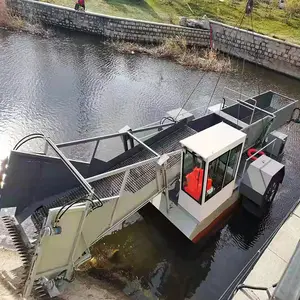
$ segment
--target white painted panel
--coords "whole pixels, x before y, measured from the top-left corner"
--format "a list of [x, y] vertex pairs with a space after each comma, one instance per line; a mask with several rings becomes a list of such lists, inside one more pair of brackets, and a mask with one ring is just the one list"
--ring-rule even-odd
[[[67, 265], [72, 251], [74, 242], [78, 229], [82, 214], [84, 213], [84, 207], [70, 208], [67, 213], [64, 215], [60, 221], [60, 224], [62, 228], [62, 233], [58, 235], [44, 237], [42, 242], [39, 262], [37, 266], [37, 274]], [[51, 224], [54, 219], [59, 208], [56, 208], [49, 211], [48, 221], [47, 224]]]
[[[85, 223], [83, 229], [83, 235], [86, 242], [89, 245], [103, 232], [109, 227], [114, 206], [117, 200], [118, 199], [114, 199], [107, 202], [101, 207], [100, 207], [88, 214], [86, 218]], [[79, 255], [81, 254], [80, 252]]]
[[203, 207], [203, 214], [204, 218], [208, 216], [210, 214], [218, 207], [228, 199], [230, 198], [233, 192], [234, 188], [234, 181], [232, 181], [219, 192], [202, 205]]
[[172, 203], [170, 203], [170, 207], [167, 213], [167, 209], [166, 197], [161, 193], [150, 201], [154, 207], [155, 207], [184, 234], [189, 238], [192, 233], [196, 227], [197, 227], [198, 223], [195, 218], [182, 208]]
[[234, 181], [230, 183], [219, 192], [202, 205], [201, 205], [192, 198], [186, 193], [184, 191], [180, 190], [179, 199], [179, 203], [183, 208], [200, 222], [204, 219], [220, 206], [223, 203], [229, 198], [230, 198], [233, 192], [234, 188]]
[[195, 229], [190, 237], [190, 239], [193, 239], [201, 232], [206, 228], [217, 218], [227, 209], [235, 203], [238, 199], [239, 194], [237, 190], [235, 190], [230, 198], [228, 199], [220, 205], [210, 214], [204, 219], [202, 221]]
[[[77, 235], [81, 217], [86, 207], [83, 204], [82, 206], [72, 207], [66, 212], [60, 222], [62, 229], [62, 233], [58, 235], [44, 237], [41, 246], [40, 259], [37, 265], [37, 274], [39, 274], [68, 265], [74, 245], [74, 241]], [[101, 207], [89, 213], [85, 220], [82, 231], [74, 256], [75, 262], [82, 254], [110, 225], [113, 212], [117, 200], [110, 200]], [[135, 193], [124, 192], [121, 196], [116, 207], [115, 214], [113, 220], [112, 225], [126, 217], [133, 211], [152, 197], [158, 193], [156, 180], [154, 180]], [[168, 170], [168, 182], [172, 181], [175, 177], [179, 175], [180, 162]], [[47, 219], [48, 225], [53, 225], [55, 217], [60, 207], [49, 210], [49, 215]]]
[[182, 207], [195, 218], [199, 221], [201, 220], [201, 205], [192, 198], [185, 192], [181, 190], [180, 191], [179, 196], [179, 200], [178, 202], [181, 207]]

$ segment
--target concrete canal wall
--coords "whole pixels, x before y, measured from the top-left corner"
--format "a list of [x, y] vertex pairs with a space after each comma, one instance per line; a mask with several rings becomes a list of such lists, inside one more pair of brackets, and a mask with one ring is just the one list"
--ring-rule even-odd
[[63, 27], [68, 29], [100, 35], [109, 38], [140, 42], [161, 42], [167, 38], [180, 37], [186, 39], [189, 44], [197, 45], [209, 48], [211, 41], [215, 48], [221, 51], [237, 57], [244, 58], [250, 62], [257, 63], [271, 69], [300, 79], [300, 47], [296, 45], [291, 44], [249, 31], [236, 28], [218, 22], [210, 21], [211, 30], [196, 29], [173, 25], [129, 19], [115, 17], [87, 12], [78, 12], [73, 9], [36, 1], [28, 0], [7, 0], [9, 6], [11, 10], [32, 22], [43, 22], [47, 24]]
[[172, 25], [129, 19], [115, 17], [87, 12], [79, 12], [69, 8], [59, 6], [41, 2], [26, 0], [8, 0], [9, 7], [15, 12], [32, 21], [41, 21], [47, 24], [63, 27], [68, 29], [100, 35], [109, 38], [113, 38], [131, 41], [144, 42], [160, 42], [168, 38], [180, 36], [186, 39], [189, 44], [194, 44], [202, 46], [207, 46], [209, 42], [209, 31], [198, 29], [184, 28], [180, 26]]
[[229, 53], [234, 56], [244, 58], [249, 61], [253, 62], [282, 73], [298, 78], [300, 78], [300, 46], [295, 45], [249, 31], [236, 28], [222, 23], [211, 21], [212, 33], [214, 47], [225, 53]]

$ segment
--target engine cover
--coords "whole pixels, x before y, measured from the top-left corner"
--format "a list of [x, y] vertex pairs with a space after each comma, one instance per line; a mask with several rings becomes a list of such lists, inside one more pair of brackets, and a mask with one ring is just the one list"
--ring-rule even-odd
[[[261, 208], [267, 203], [271, 203], [276, 195], [279, 185], [283, 180], [285, 172], [285, 166], [273, 159], [265, 155], [263, 155], [251, 163], [245, 173], [242, 179], [240, 187], [240, 193], [247, 198], [247, 202], [251, 201], [257, 208]], [[249, 202], [248, 205], [244, 205], [245, 208], [249, 210]]]

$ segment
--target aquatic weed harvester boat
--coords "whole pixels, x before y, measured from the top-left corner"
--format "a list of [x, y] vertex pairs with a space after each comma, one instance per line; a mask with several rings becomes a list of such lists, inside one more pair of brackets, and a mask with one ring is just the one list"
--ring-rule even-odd
[[[285, 96], [269, 91], [253, 97], [247, 97], [225, 87], [222, 103], [209, 107], [203, 107], [192, 112], [180, 109], [167, 112], [164, 122], [160, 122], [133, 130], [128, 126], [113, 134], [57, 144], [42, 134], [34, 134], [26, 136], [14, 147], [2, 171], [5, 175], [1, 191], [0, 206], [5, 224], [24, 263], [24, 279], [22, 287], [22, 296], [27, 297], [31, 294], [39, 296], [54, 297], [61, 293], [66, 283], [71, 281], [74, 275], [74, 270], [91, 258], [89, 248], [107, 234], [111, 232], [128, 217], [150, 202], [191, 241], [196, 242], [213, 231], [241, 199], [245, 209], [258, 216], [269, 208], [283, 179], [285, 167], [281, 162], [287, 136], [277, 130], [291, 119], [297, 102]], [[101, 141], [119, 138], [125, 152], [107, 161], [99, 159], [97, 153]], [[61, 150], [71, 147], [86, 145], [94, 142], [93, 154], [88, 162], [68, 159]], [[46, 144], [43, 153], [22, 151], [22, 146], [28, 142], [40, 139]], [[27, 227], [22, 226], [25, 220], [32, 222], [38, 236], [32, 237]], [[14, 214], [9, 215], [7, 208], [15, 207]], [[144, 138], [137, 137], [142, 133], [152, 133]], [[201, 117], [196, 116], [197, 112], [204, 112]], [[49, 155], [50, 148], [55, 155]]]

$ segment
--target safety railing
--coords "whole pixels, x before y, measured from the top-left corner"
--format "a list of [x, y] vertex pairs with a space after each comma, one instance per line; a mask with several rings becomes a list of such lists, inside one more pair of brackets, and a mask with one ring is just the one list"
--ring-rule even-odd
[[225, 94], [227, 93], [225, 92], [230, 92], [234, 95], [239, 96], [239, 99], [237, 100], [242, 100], [241, 97], [244, 97], [245, 100], [251, 99], [252, 100], [257, 101], [250, 96], [235, 90], [230, 88], [226, 86], [223, 88], [223, 92], [222, 96], [224, 99], [224, 97], [226, 98]]
[[48, 138], [42, 134], [38, 133], [34, 133], [27, 136], [22, 139], [17, 143], [13, 149], [13, 150], [17, 150], [23, 145], [29, 141], [31, 140], [38, 139], [43, 139], [47, 145], [51, 147], [53, 151], [54, 151], [69, 170], [71, 173], [77, 180], [86, 191], [87, 192], [89, 196], [95, 196], [99, 201], [101, 205], [102, 203], [95, 193], [92, 187], [88, 182], [71, 163], [60, 150], [50, 138]]
[[[209, 103], [207, 104], [205, 104], [205, 105], [194, 108], [187, 111], [189, 113], [195, 113], [195, 112], [203, 110], [204, 111], [203, 114], [199, 115], [200, 116], [196, 116], [194, 117], [199, 117], [205, 115], [207, 111]], [[183, 115], [186, 113], [184, 112], [183, 112], [179, 114], [178, 117]]]
[[[112, 205], [108, 206], [105, 212], [109, 217], [106, 219], [105, 228], [93, 241], [93, 244], [114, 228], [123, 222], [124, 220], [137, 211], [154, 197], [160, 193], [168, 189], [174, 182], [175, 178], [177, 179], [180, 172], [180, 159], [181, 149], [167, 154], [169, 158], [164, 164], [160, 165], [159, 163], [160, 157], [155, 157], [136, 163], [114, 170], [88, 178], [86, 179], [90, 184], [101, 183], [104, 185], [109, 182], [114, 183], [115, 175], [120, 175], [118, 182], [118, 188], [113, 196], [100, 199], [104, 202], [114, 201]], [[152, 188], [147, 188], [147, 194], [141, 193], [137, 196], [133, 195], [140, 190], [136, 187], [142, 188], [150, 183], [152, 184]], [[139, 175], [139, 181], [143, 185], [138, 187], [139, 183], [136, 183], [136, 175]], [[131, 205], [131, 201], [128, 200], [133, 198], [131, 197], [137, 197], [134, 202], [134, 206]], [[127, 205], [120, 204], [120, 201], [129, 201]], [[167, 172], [174, 167], [172, 175]], [[131, 195], [125, 195], [125, 191]], [[166, 171], [165, 176], [164, 175], [164, 170]], [[169, 196], [167, 192], [165, 196]], [[169, 206], [169, 202], [165, 203]], [[132, 186], [133, 182], [135, 186]], [[168, 212], [169, 207], [167, 207]]]
[[[225, 108], [226, 102], [228, 100], [234, 103], [239, 105], [238, 108], [238, 114], [236, 120], [237, 118], [237, 125], [239, 125], [238, 123], [239, 121], [242, 122], [242, 120], [240, 120], [240, 106], [242, 106], [248, 109], [252, 110], [251, 116], [250, 119], [250, 126], [252, 123], [255, 111], [255, 108], [250, 107], [246, 104], [243, 103], [245, 102], [241, 100], [241, 96], [245, 97], [246, 99], [250, 99], [254, 101], [255, 101], [255, 105], [256, 104], [256, 100], [243, 94], [239, 92], [234, 90], [227, 87], [224, 87], [223, 92], [223, 96], [222, 94], [223, 100], [223, 108]], [[240, 99], [233, 99], [225, 96], [226, 91], [229, 91], [233, 93], [234, 94], [238, 94]], [[220, 109], [219, 114], [221, 111]]]
[[[128, 134], [128, 132], [119, 132], [95, 137], [76, 140], [71, 141], [57, 144], [57, 147], [61, 149], [64, 148], [68, 147], [73, 146], [95, 142], [95, 145], [93, 149], [90, 161], [94, 158], [97, 152], [100, 142], [101, 141], [118, 137], [125, 137], [123, 136], [133, 134], [142, 133], [153, 130], [160, 130], [168, 127], [174, 125], [174, 122], [172, 122], [164, 123], [160, 121], [156, 121], [156, 122], [151, 123], [135, 129], [130, 130]], [[139, 143], [146, 139], [151, 137], [158, 133], [156, 132], [139, 138], [136, 136], [133, 138]], [[206, 105], [203, 105], [188, 111], [189, 113], [193, 113], [202, 109], [205, 111]], [[184, 115], [184, 112], [179, 115]], [[166, 118], [166, 120], [170, 121], [170, 120]], [[136, 140], [139, 139], [139, 141]]]
[[247, 167], [250, 160], [262, 151], [271, 145], [272, 145], [271, 154], [270, 152], [270, 157], [272, 157], [275, 143], [275, 141], [278, 139], [276, 138], [274, 139], [270, 142], [258, 150], [253, 154], [246, 159], [241, 176], [242, 179], [243, 177]]
[[129, 131], [126, 133], [133, 139], [149, 151], [157, 157], [160, 157], [160, 154], [159, 154], [150, 147], [147, 145], [142, 141], [134, 135]]
[[[249, 125], [252, 125], [255, 112], [256, 111], [260, 111], [269, 116], [273, 119], [276, 117], [275, 114], [268, 111], [264, 109], [257, 106], [257, 100], [252, 97], [248, 96], [244, 94], [234, 90], [227, 87], [224, 87], [223, 92], [223, 97], [224, 101], [223, 105], [227, 104], [226, 103], [226, 100], [232, 101], [234, 103], [238, 104], [251, 110], [252, 110]], [[245, 99], [246, 100], [238, 99], [233, 99], [225, 96], [226, 91], [229, 91], [233, 93], [234, 94], [239, 95], [239, 97], [243, 96]], [[248, 102], [246, 102], [250, 100], [254, 102], [254, 105]], [[237, 120], [239, 120], [240, 114], [239, 116], [240, 110], [238, 113]]]
[[[57, 147], [61, 149], [62, 148], [84, 144], [92, 142], [96, 142], [95, 146], [94, 147], [92, 155], [91, 160], [95, 157], [100, 141], [111, 139], [117, 137], [123, 137], [129, 134], [127, 133], [129, 132], [120, 132], [116, 133], [105, 135], [89, 138], [71, 141], [57, 144]], [[157, 129], [157, 130], [165, 128], [170, 126], [174, 124], [175, 123], [165, 123], [167, 124], [162, 124], [156, 125], [146, 126], [131, 130], [130, 131], [131, 134], [145, 132]]]
[[[62, 143], [58, 143], [57, 146], [58, 148], [62, 148], [66, 147], [71, 146], [82, 144], [90, 142], [95, 142], [99, 141], [116, 137], [120, 137], [125, 135], [128, 133], [126, 132], [119, 132], [117, 133], [116, 133], [89, 138]], [[171, 125], [173, 125], [173, 123], [164, 124], [151, 126], [147, 127], [143, 127], [131, 130], [131, 133], [135, 133], [142, 132], [150, 130], [162, 128], [167, 127]]]
[[[223, 98], [224, 96], [225, 90], [228, 90], [234, 93], [241, 95], [247, 99], [245, 100], [240, 100], [242, 99], [236, 100], [228, 98], [231, 100], [231, 101], [239, 103], [242, 102], [246, 107], [249, 106], [253, 108], [253, 110], [258, 110], [274, 118], [275, 118], [275, 114], [257, 106], [257, 100], [252, 97], [246, 95], [236, 91], [227, 87], [224, 87], [223, 92]], [[254, 105], [252, 104], [246, 101], [246, 100], [250, 100], [254, 102], [256, 104]], [[285, 98], [289, 99], [288, 97]]]
[[[88, 183], [90, 183], [115, 175], [119, 174], [128, 170], [131, 170], [136, 168], [141, 167], [153, 162], [158, 162], [159, 157], [155, 157], [142, 161], [129, 165], [116, 169], [97, 175], [90, 177], [86, 179]], [[181, 150], [177, 150], [166, 154], [167, 155], [171, 158], [176, 155], [180, 154], [181, 152]]]

